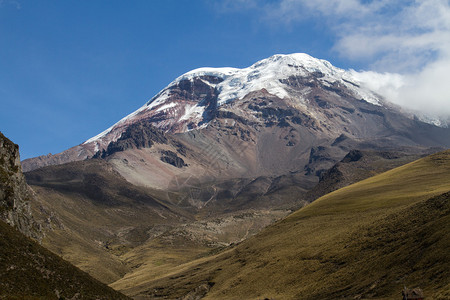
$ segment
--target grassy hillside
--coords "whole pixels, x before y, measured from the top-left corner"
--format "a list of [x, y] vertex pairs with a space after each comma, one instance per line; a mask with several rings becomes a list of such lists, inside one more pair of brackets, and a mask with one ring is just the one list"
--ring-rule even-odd
[[[40, 222], [45, 230], [46, 236], [43, 240], [43, 245], [102, 282], [109, 284], [138, 269], [145, 273], [145, 278], [151, 278], [156, 274], [165, 274], [168, 270], [207, 254], [213, 250], [243, 239], [258, 232], [264, 227], [285, 216], [289, 210], [248, 209], [239, 212], [238, 201], [224, 203], [223, 196], [217, 205], [213, 200], [205, 209], [205, 213], [194, 213], [200, 210], [189, 203], [194, 200], [190, 189], [183, 193], [170, 193], [132, 185], [111, 168], [110, 164], [103, 160], [89, 160], [42, 168], [25, 174], [37, 198], [32, 205], [35, 218]], [[238, 211], [231, 213], [222, 213], [225, 208]], [[242, 195], [239, 200], [248, 199], [250, 195]], [[262, 206], [269, 201], [258, 201]], [[206, 193], [206, 201], [212, 196]], [[229, 186], [223, 185], [223, 191]]]
[[154, 226], [170, 227], [183, 221], [183, 216], [177, 213], [167, 204], [160, 201], [146, 189], [131, 185], [117, 173], [113, 171], [109, 164], [101, 160], [92, 160], [42, 168], [25, 174], [36, 195], [36, 200], [33, 204], [33, 212], [36, 219], [42, 222], [46, 232], [46, 237], [43, 241], [43, 245], [103, 282], [110, 283], [120, 278], [128, 271], [128, 267], [117, 257], [122, 253], [146, 241], [154, 231], [162, 230]]
[[380, 151], [354, 150], [350, 151], [341, 161], [337, 163], [331, 168], [321, 174], [319, 182], [314, 188], [307, 192], [303, 199], [309, 202], [338, 189], [368, 178], [387, 171], [406, 164], [439, 151], [432, 149], [428, 149], [420, 151], [412, 148], [401, 152], [397, 151]]
[[336, 298], [355, 299], [398, 299], [403, 285], [422, 288], [427, 299], [450, 299], [450, 175], [450, 151], [445, 151], [419, 160], [336, 191], [321, 198], [280, 222], [268, 227], [259, 234], [220, 254], [185, 264], [167, 276], [157, 277], [146, 282], [118, 282], [111, 285], [131, 295], [154, 298], [166, 297], [171, 299], [187, 295], [207, 296], [205, 299], [260, 299], [265, 297], [279, 299], [332, 299]]
[[125, 296], [94, 279], [84, 272], [75, 267], [36, 243], [2, 221], [0, 221], [0, 299], [119, 299], [130, 299]]

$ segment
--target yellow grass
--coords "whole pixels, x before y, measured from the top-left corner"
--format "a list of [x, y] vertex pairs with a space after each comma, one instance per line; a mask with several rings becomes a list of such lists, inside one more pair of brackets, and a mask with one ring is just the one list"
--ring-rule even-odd
[[169, 276], [152, 278], [136, 277], [136, 281], [131, 280], [127, 283], [134, 287], [132, 295], [163, 296], [173, 299], [184, 295], [205, 284], [212, 286], [205, 299], [319, 299], [343, 298], [348, 299], [396, 299], [404, 285], [422, 287], [428, 300], [450, 297], [450, 223], [448, 195], [434, 198], [450, 190], [450, 150], [417, 161], [376, 176], [329, 194], [264, 230], [258, 235], [219, 255], [189, 263], [179, 268], [177, 273], [172, 268]]

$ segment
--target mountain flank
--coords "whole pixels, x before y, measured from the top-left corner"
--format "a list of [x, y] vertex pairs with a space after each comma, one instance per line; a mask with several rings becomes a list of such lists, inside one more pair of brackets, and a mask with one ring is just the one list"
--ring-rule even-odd
[[46, 167], [25, 173], [28, 182], [35, 192], [37, 205], [32, 206], [35, 217], [39, 220], [46, 235], [43, 244], [53, 251], [103, 282], [112, 283], [139, 271], [144, 277], [136, 276], [136, 282], [145, 282], [151, 276], [159, 276], [175, 271], [183, 264], [209, 255], [252, 236], [268, 225], [292, 212], [293, 208], [300, 207], [314, 199], [305, 200], [309, 196], [327, 192], [330, 187], [337, 189], [340, 184], [346, 185], [410, 161], [420, 155], [408, 155], [402, 152], [351, 151], [336, 167], [346, 176], [325, 175], [318, 185], [301, 171], [290, 173], [280, 176], [262, 176], [250, 179], [241, 178], [203, 183], [194, 176], [187, 178], [175, 176], [173, 190], [157, 190], [134, 185], [125, 180], [107, 160], [97, 159]]
[[111, 285], [131, 295], [156, 299], [165, 298], [173, 299], [195, 294], [206, 299], [259, 299], [263, 298], [288, 299], [324, 299], [341, 298], [364, 299], [397, 298], [404, 285], [422, 288], [426, 296], [435, 299], [447, 299], [450, 295], [449, 270], [450, 254], [447, 250], [450, 245], [450, 183], [448, 175], [450, 171], [450, 151], [445, 151], [413, 162], [330, 193], [275, 224], [268, 227], [255, 236], [219, 254], [180, 266], [179, 271], [159, 278], [147, 278], [146, 283], [138, 284], [132, 280], [145, 274], [130, 275]]
[[2, 221], [0, 223], [0, 298], [5, 299], [109, 299], [131, 299], [110, 288], [46, 249]]
[[39, 241], [45, 238], [41, 228], [33, 216], [31, 206], [36, 205], [34, 195], [25, 182], [21, 169], [18, 147], [8, 139], [0, 132], [0, 209], [2, 220], [0, 220], [0, 299], [7, 299], [129, 299], [129, 298], [103, 284], [43, 247], [29, 236]]
[[181, 75], [144, 105], [103, 132], [79, 145], [58, 154], [29, 159], [23, 162], [24, 170], [29, 171], [43, 166], [100, 157], [109, 161], [124, 178], [134, 184], [164, 190], [175, 176], [187, 176], [194, 173], [203, 184], [213, 180], [241, 178], [256, 178], [260, 176], [278, 176], [305, 169], [309, 175], [318, 177], [346, 155], [351, 149], [395, 151], [402, 147], [418, 148], [437, 147], [450, 147], [450, 129], [422, 122], [410, 112], [406, 112], [375, 93], [358, 80], [354, 73], [334, 67], [329, 62], [314, 58], [306, 54], [297, 53], [288, 55], [274, 55], [243, 69], [227, 68], [200, 68]]
[[[368, 256], [354, 258], [340, 245], [348, 243], [355, 252], [358, 245], [350, 243], [352, 234], [358, 237], [373, 223], [390, 226], [384, 217], [401, 211], [407, 216], [409, 207], [447, 192], [448, 188], [432, 188], [442, 167], [433, 168], [422, 163], [424, 178], [410, 169], [401, 176], [420, 176], [408, 182], [413, 188], [407, 189], [403, 180], [381, 178], [379, 184], [343, 199], [325, 200], [330, 195], [339, 195], [345, 186], [397, 167], [428, 154], [450, 148], [450, 129], [438, 126], [430, 119], [426, 122], [375, 93], [359, 80], [357, 72], [339, 69], [324, 60], [298, 53], [287, 55], [275, 55], [242, 69], [228, 68], [200, 68], [181, 75], [141, 107], [109, 128], [79, 145], [58, 154], [24, 160], [25, 177], [37, 196], [31, 209], [46, 235], [43, 244], [98, 279], [115, 287], [134, 297], [173, 298], [181, 297], [240, 298], [262, 297], [291, 298], [375, 297], [360, 286], [349, 283], [350, 272], [359, 272], [353, 261], [370, 262], [370, 255], [381, 255], [377, 252], [365, 252]], [[295, 217], [320, 206], [311, 216], [300, 217], [300, 229], [296, 231], [285, 225], [292, 216], [252, 238], [262, 229], [306, 205]], [[389, 297], [391, 290], [380, 274], [377, 294]], [[294, 266], [312, 276], [304, 278], [294, 272]], [[262, 249], [255, 243], [262, 235], [268, 238], [260, 243], [267, 248]], [[277, 226], [283, 227], [278, 234], [267, 235]], [[339, 282], [349, 285], [348, 289], [334, 285]], [[365, 203], [367, 210], [359, 210], [359, 203]], [[444, 171], [439, 184], [446, 185]], [[344, 281], [338, 281], [338, 273], [344, 274]], [[427, 281], [424, 287], [437, 288]], [[432, 251], [424, 246], [416, 251]], [[338, 215], [327, 210], [334, 207]], [[254, 258], [261, 265], [255, 268]], [[324, 292], [317, 282], [323, 282]], [[262, 278], [259, 272], [272, 279]], [[328, 203], [323, 207], [316, 203]]]
[[252, 180], [244, 179], [227, 180], [205, 184], [200, 182], [194, 178], [184, 179], [180, 177], [176, 181], [185, 188], [176, 187], [175, 191], [151, 189], [134, 185], [125, 180], [113, 167], [110, 163], [102, 159], [92, 159], [86, 161], [82, 161], [46, 167], [26, 173], [26, 177], [36, 196], [36, 201], [32, 208], [35, 216], [41, 224], [46, 236], [42, 244], [103, 282], [110, 283], [116, 281], [137, 268], [152, 267], [149, 273], [159, 269], [162, 273], [168, 269], [240, 241], [256, 233], [261, 229], [291, 212], [290, 207], [296, 203], [291, 194], [303, 194], [315, 182], [304, 182], [303, 175], [293, 174], [280, 177], [260, 177]]
[[[117, 280], [129, 270], [116, 256], [121, 253], [141, 244], [151, 236], [153, 231], [159, 232], [163, 228], [170, 227], [188, 220], [192, 217], [160, 197], [158, 193], [164, 196], [164, 192], [151, 190], [141, 187], [134, 186], [125, 180], [120, 174], [116, 172], [108, 162], [98, 159], [94, 159], [87, 161], [76, 162], [55, 166], [46, 167], [26, 173], [27, 181], [32, 187], [36, 194], [38, 205], [33, 206], [33, 212], [39, 220], [46, 220], [44, 228], [46, 236], [42, 244], [102, 281], [108, 283]], [[39, 208], [46, 207], [45, 211]]]
[[17, 229], [27, 236], [40, 240], [42, 236], [38, 225], [33, 218], [31, 213], [30, 202], [32, 199], [32, 193], [26, 183], [21, 167], [19, 151], [19, 147], [8, 139], [0, 132], [0, 219], [4, 221]]
[[384, 151], [362, 150], [351, 150], [344, 158], [329, 169], [321, 174], [317, 185], [306, 193], [302, 199], [308, 202], [311, 202], [320, 197], [338, 189], [357, 182], [375, 175], [416, 160], [424, 156], [434, 153], [436, 149], [425, 149], [421, 152], [415, 151], [411, 149], [401, 149], [404, 151]]

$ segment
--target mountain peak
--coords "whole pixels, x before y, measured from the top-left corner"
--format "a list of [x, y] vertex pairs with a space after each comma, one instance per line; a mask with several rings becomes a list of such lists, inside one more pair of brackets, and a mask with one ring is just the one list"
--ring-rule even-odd
[[169, 86], [175, 83], [177, 83], [183, 80], [191, 80], [196, 77], [211, 76], [226, 79], [241, 72], [244, 70], [267, 69], [267, 67], [272, 68], [284, 66], [299, 67], [303, 67], [311, 72], [318, 71], [331, 70], [335, 71], [339, 69], [333, 67], [331, 63], [325, 60], [315, 58], [305, 53], [293, 53], [291, 54], [277, 54], [273, 55], [268, 58], [261, 60], [246, 68], [218, 67], [203, 67], [192, 70], [180, 76], [172, 82]]
[[[247, 68], [218, 68], [206, 67], [193, 70], [181, 75], [140, 108], [98, 135], [71, 149], [63, 155], [55, 155], [62, 161], [83, 159], [108, 148], [110, 144], [117, 141], [130, 126], [143, 122], [152, 126], [163, 132], [173, 134], [180, 134], [209, 127], [208, 132], [219, 131], [218, 136], [232, 135], [245, 139], [252, 140], [248, 133], [270, 131], [276, 127], [286, 131], [292, 129], [290, 133], [283, 133], [286, 145], [293, 148], [306, 134], [318, 139], [319, 134], [324, 140], [334, 140], [344, 133], [354, 139], [381, 137], [386, 138], [391, 134], [404, 131], [404, 127], [413, 128], [417, 122], [413, 120], [413, 114], [406, 113], [388, 102], [365, 85], [364, 76], [354, 70], [345, 70], [335, 67], [328, 61], [315, 58], [303, 53], [277, 54], [257, 62]], [[421, 142], [412, 135], [416, 141], [405, 143], [435, 145], [433, 138], [436, 134], [430, 133], [431, 141], [427, 136]], [[400, 131], [392, 130], [398, 127]]]
[[[181, 75], [140, 108], [98, 135], [57, 155], [24, 163], [32, 169], [39, 165], [54, 164], [88, 158], [116, 143], [132, 128], [137, 124], [149, 125], [173, 138], [183, 140], [194, 149], [207, 149], [216, 142], [218, 149], [227, 149], [222, 153], [226, 162], [240, 161], [239, 165], [250, 164], [245, 168], [223, 166], [243, 176], [240, 172], [259, 175], [263, 172], [276, 169], [278, 173], [305, 167], [304, 162], [312, 147], [321, 146], [318, 150], [319, 155], [311, 155], [306, 170], [312, 174], [319, 174], [324, 164], [333, 161], [329, 153], [340, 153], [342, 147], [349, 149], [359, 143], [368, 147], [382, 147], [396, 145], [416, 145], [435, 146], [448, 145], [448, 131], [422, 123], [412, 115], [389, 103], [366, 86], [362, 73], [340, 69], [325, 60], [315, 58], [303, 53], [277, 54], [257, 62], [246, 68], [199, 68]], [[122, 140], [120, 149], [128, 149], [134, 144], [146, 147], [150, 145], [145, 138], [149, 133], [145, 130], [137, 131], [132, 137], [137, 137], [137, 141]], [[236, 157], [236, 143], [249, 148], [248, 153], [257, 153], [241, 161], [241, 157]], [[163, 145], [156, 141], [152, 156], [159, 151], [177, 151], [175, 144]], [[346, 141], [338, 140], [342, 134], [349, 137]], [[187, 165], [193, 165], [185, 155]], [[260, 147], [265, 149], [260, 153]], [[291, 163], [297, 159], [297, 164]], [[289, 159], [284, 160], [280, 155]]]
[[[341, 81], [357, 92], [358, 96], [367, 101], [373, 104], [380, 104], [379, 96], [375, 95], [367, 90], [363, 90], [358, 84], [357, 78], [352, 75], [356, 72], [348, 72], [342, 69], [335, 67], [329, 62], [325, 60], [315, 58], [305, 53], [295, 53], [291, 54], [277, 54], [257, 62], [246, 68], [213, 68], [209, 67], [196, 69], [185, 73], [169, 84], [167, 88], [151, 99], [147, 104], [147, 109], [151, 109], [166, 100], [165, 96], [168, 89], [179, 84], [186, 80], [192, 81], [196, 78], [214, 77], [221, 79], [217, 82], [204, 82], [217, 89], [219, 93], [217, 104], [220, 106], [231, 101], [241, 99], [246, 95], [251, 92], [264, 89], [270, 93], [281, 98], [289, 97], [289, 93], [284, 85], [279, 81], [288, 78], [291, 76], [307, 76], [311, 74], [322, 77], [323, 81], [330, 83], [337, 81]], [[358, 86], [358, 91], [354, 88]]]
[[260, 61], [252, 65], [250, 68], [257, 68], [263, 65], [269, 64], [279, 66], [283, 65], [287, 65], [293, 67], [303, 67], [309, 71], [321, 71], [332, 70], [334, 71], [339, 69], [335, 67], [329, 62], [325, 60], [321, 59], [315, 58], [305, 53], [294, 53], [290, 54], [276, 54]]
[[[334, 85], [338, 85], [347, 89], [355, 98], [363, 100], [375, 105], [381, 105], [382, 101], [379, 96], [364, 87], [360, 86], [354, 71], [350, 72], [333, 66], [329, 61], [315, 58], [305, 53], [295, 53], [291, 54], [277, 54], [257, 62], [249, 67], [240, 69], [228, 67], [217, 68], [205, 67], [192, 70], [178, 77], [143, 106], [100, 134], [88, 140], [84, 144], [95, 143], [95, 151], [105, 147], [109, 142], [117, 140], [125, 127], [129, 124], [144, 118], [152, 118], [154, 126], [167, 131], [176, 132], [183, 132], [206, 127], [211, 119], [212, 111], [224, 105], [241, 99], [253, 92], [262, 90], [281, 99], [292, 99], [293, 105], [306, 107], [307, 94], [312, 90], [307, 86], [309, 82], [316, 81], [326, 88], [330, 88]], [[286, 84], [289, 80], [299, 81], [299, 77], [306, 85], [301, 91]], [[107, 140], [103, 138], [108, 135]]]

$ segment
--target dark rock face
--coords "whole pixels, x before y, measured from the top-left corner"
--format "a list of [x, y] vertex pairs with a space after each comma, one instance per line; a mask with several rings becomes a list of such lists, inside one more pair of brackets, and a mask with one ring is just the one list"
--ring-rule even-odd
[[187, 165], [182, 158], [178, 157], [178, 156], [176, 153], [169, 150], [165, 151], [162, 151], [161, 153], [162, 155], [160, 159], [162, 161], [172, 165], [178, 168], [181, 168]]
[[[179, 103], [203, 106], [205, 109], [202, 116], [202, 121], [197, 124], [191, 123], [187, 124], [187, 128], [190, 130], [194, 129], [203, 124], [207, 123], [213, 119], [217, 110], [217, 105], [218, 91], [207, 83], [217, 84], [223, 81], [223, 79], [215, 76], [200, 76], [190, 80], [182, 80], [168, 89], [168, 101], [175, 103]], [[151, 116], [148, 121], [154, 124], [163, 123], [167, 120], [167, 114], [162, 111]], [[160, 125], [159, 127], [164, 130], [170, 130], [173, 132], [177, 131], [175, 127], [183, 127], [182, 121], [180, 124], [173, 126], [173, 128], [166, 125]]]
[[241, 123], [245, 125], [254, 125], [246, 119], [233, 113], [234, 112], [218, 110], [216, 113], [216, 118], [221, 119], [232, 119]]
[[363, 153], [361, 151], [357, 150], [352, 150], [343, 158], [341, 162], [346, 163], [352, 162], [360, 160], [363, 156]]
[[117, 152], [124, 151], [128, 149], [132, 149], [151, 148], [154, 143], [164, 144], [168, 144], [168, 139], [165, 135], [164, 132], [152, 126], [149, 121], [143, 121], [130, 125], [117, 141], [113, 142], [109, 144], [106, 150], [103, 150], [96, 153], [93, 158], [104, 158], [113, 154]]
[[203, 114], [203, 121], [198, 124], [201, 125], [210, 121], [214, 116], [217, 109], [217, 101], [218, 93], [216, 89], [204, 82], [205, 81], [215, 84], [219, 83], [224, 80], [218, 77], [210, 76], [202, 76], [193, 80], [184, 80], [178, 83], [176, 87], [172, 88], [171, 95], [170, 97], [173, 97], [177, 99], [182, 99], [185, 101], [195, 101], [200, 102], [200, 106], [204, 106], [205, 110]]
[[249, 103], [247, 107], [249, 111], [254, 112], [256, 117], [263, 121], [264, 125], [267, 127], [277, 126], [282, 128], [285, 127], [290, 127], [294, 125], [301, 125], [310, 128], [317, 128], [317, 124], [311, 117], [300, 111], [294, 108], [289, 106], [282, 100], [269, 94], [262, 96], [254, 92], [255, 96], [248, 98]]
[[[335, 164], [328, 170], [321, 172], [318, 184], [312, 189], [307, 192], [303, 199], [308, 202], [312, 201], [326, 194], [351, 184], [402, 165], [403, 165], [418, 159], [425, 155], [436, 152], [436, 149], [430, 148], [425, 150], [412, 149], [404, 149], [404, 152], [392, 151], [379, 151], [357, 150], [352, 150], [339, 162]], [[321, 160], [320, 151], [311, 151], [314, 152], [313, 158], [318, 155]]]
[[331, 145], [332, 146], [337, 146], [341, 143], [344, 142], [344, 141], [349, 139], [345, 134], [341, 134], [338, 138], [335, 139]]
[[0, 132], [0, 218], [11, 226], [15, 227], [25, 235], [33, 238], [40, 239], [41, 235], [38, 226], [33, 219], [31, 214], [30, 203], [29, 203], [32, 198], [31, 193], [27, 185], [21, 169], [19, 151], [18, 146], [8, 139]]
[[180, 81], [177, 85], [171, 88], [170, 96], [177, 99], [181, 99], [198, 101], [198, 99], [203, 99], [207, 100], [206, 102], [216, 99], [217, 95], [217, 91], [208, 84], [203, 81], [206, 81], [215, 84], [220, 83], [223, 79], [213, 76], [201, 76], [192, 80], [184, 80]]
[[322, 166], [325, 162], [325, 165], [328, 164], [332, 165], [334, 163], [334, 159], [332, 155], [333, 150], [328, 147], [322, 146], [318, 146], [316, 147], [312, 147], [310, 151], [310, 154], [308, 163], [305, 167], [306, 174], [308, 175], [312, 175], [321, 176], [319, 175], [327, 169], [325, 168], [317, 169], [316, 165], [320, 163]]

